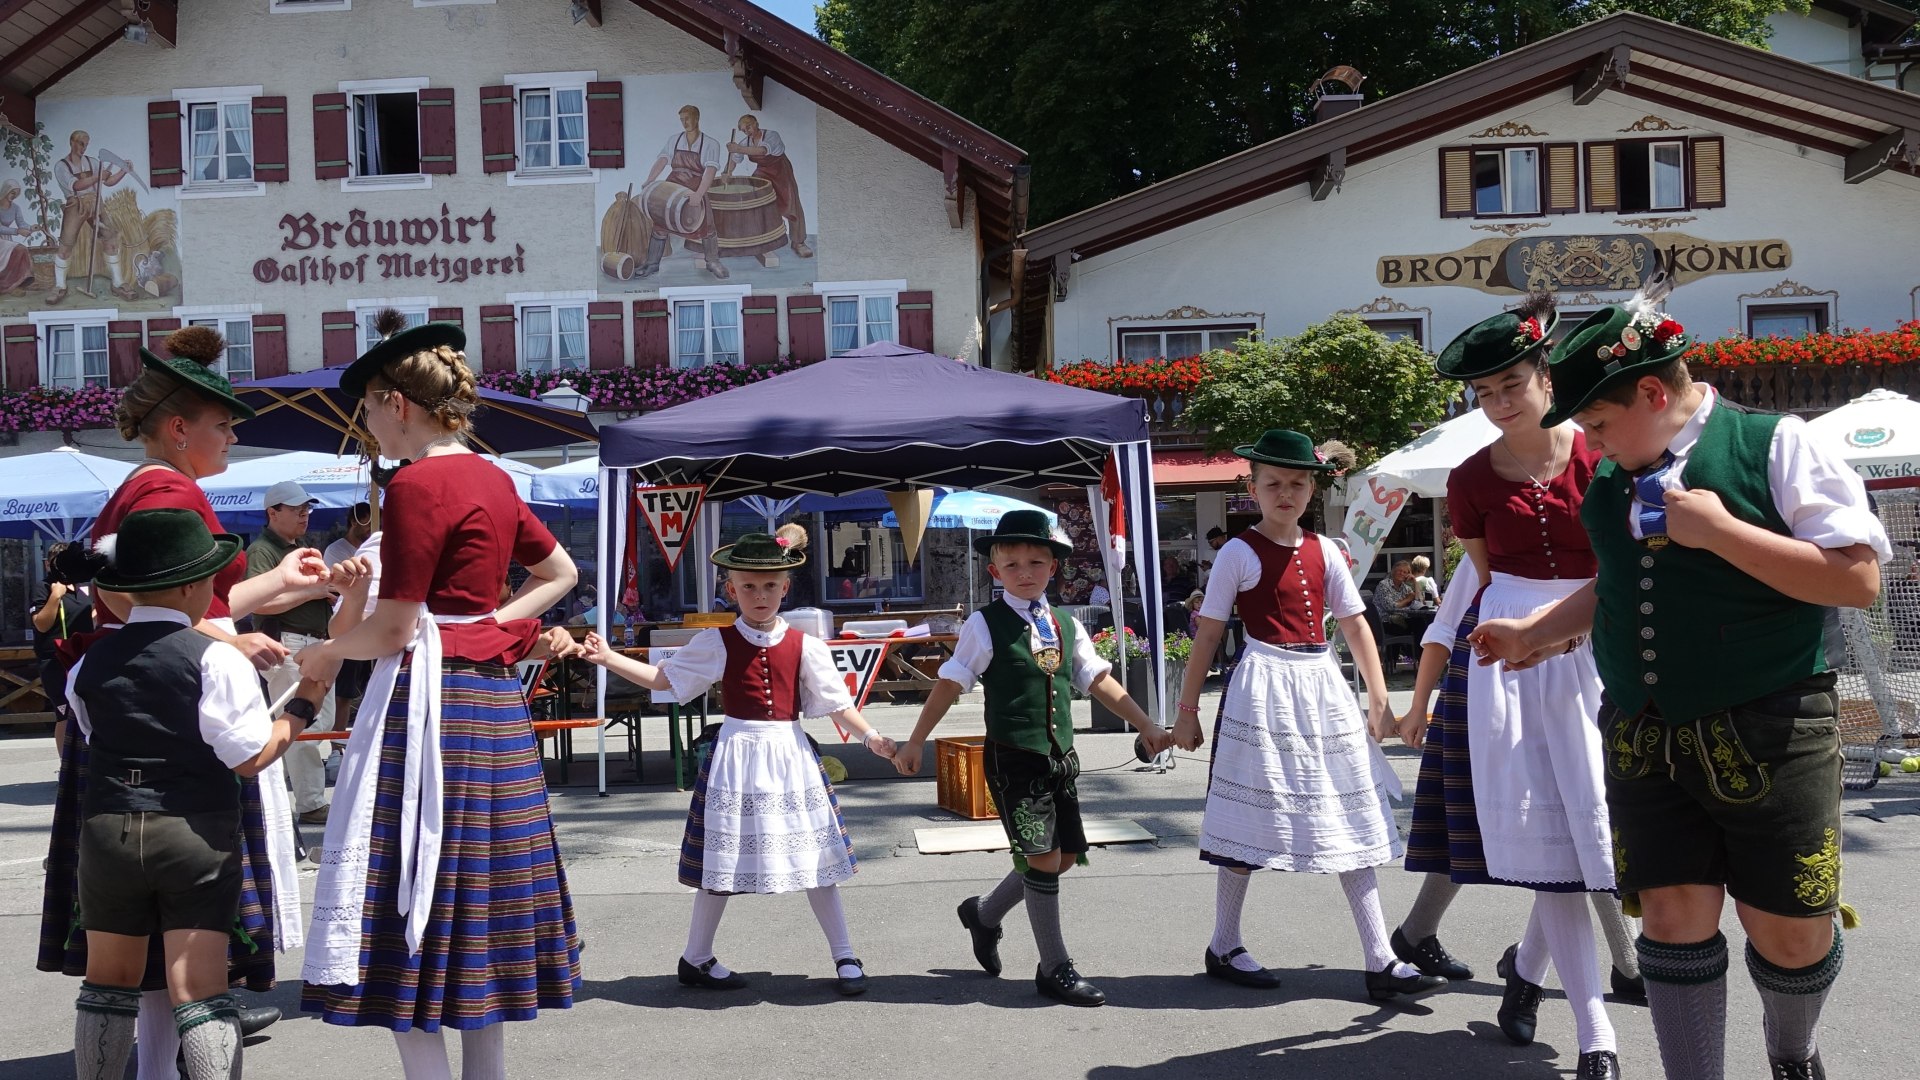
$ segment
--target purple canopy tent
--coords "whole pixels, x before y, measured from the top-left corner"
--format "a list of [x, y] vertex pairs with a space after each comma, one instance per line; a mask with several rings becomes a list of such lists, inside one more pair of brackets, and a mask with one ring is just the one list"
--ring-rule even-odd
[[[325, 367], [236, 385], [236, 396], [256, 410], [257, 419], [244, 428], [244, 442], [252, 446], [347, 454], [359, 440], [359, 399], [351, 399], [338, 388], [343, 367]], [[496, 390], [479, 388], [482, 408], [475, 413], [474, 446], [493, 455], [599, 440], [597, 432], [586, 415]]]
[[[1148, 632], [1150, 700], [1142, 704], [1163, 722], [1161, 597], [1146, 403], [979, 367], [890, 343], [877, 343], [792, 372], [608, 426], [602, 432], [600, 596], [609, 596], [609, 568], [621, 566], [629, 502], [604, 493], [629, 491], [629, 480], [652, 484], [706, 483], [711, 503], [746, 497], [835, 496], [880, 489], [1040, 485], [1064, 482], [1088, 486], [1102, 520], [1107, 512], [1098, 490], [1108, 455], [1116, 453]], [[720, 512], [710, 505], [696, 523], [699, 567], [717, 541]], [[714, 593], [710, 567], [700, 589], [704, 605]], [[1109, 590], [1122, 596], [1113, 563], [1108, 563]]]

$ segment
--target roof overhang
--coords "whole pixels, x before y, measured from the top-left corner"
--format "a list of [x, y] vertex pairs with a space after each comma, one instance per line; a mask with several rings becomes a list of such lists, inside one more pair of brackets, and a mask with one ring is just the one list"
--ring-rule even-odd
[[129, 27], [138, 26], [148, 43], [170, 47], [176, 38], [178, 17], [177, 0], [0, 0], [0, 125], [28, 134], [34, 130], [37, 98], [42, 92], [120, 39]]
[[1863, 44], [1890, 43], [1898, 41], [1916, 22], [1920, 22], [1920, 13], [1887, 0], [1815, 0], [1814, 6], [1838, 13], [1848, 18], [1850, 24], [1860, 27]]

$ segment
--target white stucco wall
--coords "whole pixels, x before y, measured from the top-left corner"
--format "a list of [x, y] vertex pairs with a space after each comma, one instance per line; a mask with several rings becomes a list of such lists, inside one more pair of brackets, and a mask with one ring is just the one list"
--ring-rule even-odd
[[[288, 97], [290, 181], [267, 185], [264, 197], [178, 201], [184, 305], [256, 304], [266, 313], [286, 313], [290, 368], [301, 370], [320, 363], [321, 313], [372, 298], [432, 296], [437, 306], [463, 307], [469, 334], [477, 338], [477, 307], [514, 292], [601, 292], [605, 299], [649, 298], [658, 291], [606, 290], [594, 264], [602, 209], [594, 185], [508, 186], [505, 175], [482, 172], [479, 89], [511, 73], [592, 70], [600, 80], [671, 73], [704, 73], [728, 91], [703, 116], [703, 129], [723, 139], [745, 105], [733, 87], [723, 53], [625, 3], [605, 3], [603, 28], [570, 24], [565, 4], [514, 2], [416, 8], [404, 2], [357, 3], [350, 11], [269, 14], [269, 0], [221, 0], [183, 5], [176, 50], [118, 42], [41, 96], [41, 117], [106, 97], [139, 104], [169, 98], [176, 88], [259, 85], [265, 94]], [[812, 293], [812, 281], [895, 280], [935, 292], [935, 349], [971, 358], [978, 354], [977, 296], [978, 242], [972, 211], [960, 230], [948, 225], [941, 172], [768, 79], [767, 94], [815, 111], [818, 204], [809, 208], [809, 230], [822, 238], [817, 260], [803, 262], [782, 251], [783, 283], [755, 286], [755, 294]], [[374, 218], [439, 217], [443, 203], [455, 217], [494, 210], [500, 242], [489, 249], [445, 254], [510, 255], [524, 247], [525, 276], [476, 278], [462, 284], [415, 280], [342, 284], [261, 284], [252, 273], [256, 259], [281, 254], [281, 215], [311, 213], [321, 220], [342, 220], [356, 207]], [[315, 179], [312, 94], [336, 91], [341, 81], [411, 77], [454, 88], [458, 173], [433, 177], [431, 190], [342, 190], [340, 181]], [[626, 129], [627, 164], [645, 169], [672, 126]], [[725, 285], [754, 282], [736, 265], [732, 278]], [[48, 125], [59, 155], [67, 134]], [[75, 297], [66, 308], [109, 306]], [[125, 316], [147, 318], [167, 313], [143, 310]], [[135, 162], [146, 165], [144, 138]], [[622, 329], [631, 350], [631, 318]], [[789, 349], [782, 315], [782, 352]]]
[[[1745, 326], [1740, 297], [1791, 283], [1835, 294], [1834, 326], [1886, 328], [1915, 317], [1920, 258], [1899, 255], [1920, 250], [1920, 179], [1890, 172], [1855, 186], [1841, 181], [1841, 159], [1611, 92], [1586, 107], [1576, 107], [1558, 90], [1500, 115], [1476, 120], [1415, 146], [1348, 168], [1342, 189], [1316, 204], [1302, 185], [1073, 264], [1068, 298], [1053, 306], [1054, 359], [1106, 358], [1114, 352], [1116, 322], [1164, 323], [1168, 311], [1187, 305], [1221, 317], [1247, 315], [1271, 334], [1290, 334], [1335, 312], [1386, 298], [1428, 317], [1427, 346], [1436, 350], [1461, 330], [1518, 299], [1458, 286], [1416, 287], [1382, 285], [1376, 277], [1376, 260], [1383, 255], [1445, 253], [1500, 236], [1487, 222], [1439, 216], [1437, 151], [1442, 145], [1585, 141], [1640, 137], [1620, 131], [1652, 113], [1686, 129], [1674, 136], [1725, 136], [1727, 207], [1631, 216], [1686, 219], [1662, 229], [1714, 241], [1785, 239], [1793, 258], [1786, 270], [1718, 274], [1683, 285], [1668, 302], [1675, 316], [1704, 337]], [[1623, 215], [1582, 213], [1532, 219], [1546, 226], [1518, 234], [1520, 240], [1581, 234], [1629, 234], [1646, 231], [1617, 224]], [[1507, 119], [1545, 135], [1500, 140], [1469, 137]], [[1561, 293], [1562, 306], [1596, 306], [1575, 294]], [[1598, 302], [1624, 300], [1627, 292], [1599, 292]]]
[[1859, 27], [1848, 25], [1848, 19], [1839, 13], [1815, 7], [1804, 15], [1790, 11], [1775, 12], [1767, 18], [1772, 33], [1766, 45], [1774, 53], [1857, 77], [1864, 73], [1864, 61]]

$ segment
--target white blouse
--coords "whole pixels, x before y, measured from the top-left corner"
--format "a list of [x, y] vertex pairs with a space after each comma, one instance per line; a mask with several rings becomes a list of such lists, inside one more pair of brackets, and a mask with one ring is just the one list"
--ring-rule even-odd
[[[1217, 554], [1215, 564], [1208, 582], [1200, 616], [1222, 622], [1228, 621], [1231, 617], [1238, 594], [1257, 585], [1263, 573], [1260, 556], [1250, 544], [1239, 536], [1225, 543]], [[1323, 590], [1324, 608], [1337, 619], [1363, 613], [1365, 606], [1348, 570], [1346, 556], [1330, 538], [1317, 534], [1325, 566]]]
[[[725, 677], [727, 657], [725, 642], [719, 628], [708, 628], [657, 664], [672, 686], [672, 700], [681, 704], [697, 698]], [[831, 652], [823, 641], [799, 631], [802, 635], [799, 694], [801, 717], [826, 716], [855, 707], [844, 677], [836, 669]], [[784, 619], [778, 619], [767, 633], [756, 630], [738, 618], [733, 627], [755, 647], [772, 647], [781, 643], [790, 629]]]
[[[263, 749], [272, 734], [272, 718], [268, 716], [257, 672], [241, 652], [227, 642], [215, 641], [203, 652], [200, 665], [199, 735], [229, 769], [252, 759]], [[67, 698], [84, 735], [90, 737], [93, 726], [84, 701], [73, 688], [88, 659], [85, 655], [67, 677]], [[174, 622], [186, 627], [192, 625], [185, 613], [166, 608], [136, 605], [129, 613], [128, 624], [152, 621]]]

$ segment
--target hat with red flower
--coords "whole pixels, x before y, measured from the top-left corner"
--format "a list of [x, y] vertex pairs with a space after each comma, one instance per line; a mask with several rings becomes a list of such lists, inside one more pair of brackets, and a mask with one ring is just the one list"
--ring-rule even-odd
[[1656, 302], [1637, 297], [1627, 303], [1605, 307], [1583, 321], [1553, 351], [1549, 359], [1554, 404], [1542, 420], [1542, 427], [1555, 427], [1588, 406], [1601, 391], [1625, 381], [1635, 380], [1682, 355], [1693, 342], [1682, 324], [1657, 309]]
[[1539, 292], [1530, 295], [1516, 308], [1491, 317], [1472, 326], [1451, 341], [1435, 361], [1436, 370], [1442, 377], [1459, 381], [1468, 381], [1494, 375], [1527, 360], [1537, 360], [1549, 345], [1559, 322], [1552, 293]]

